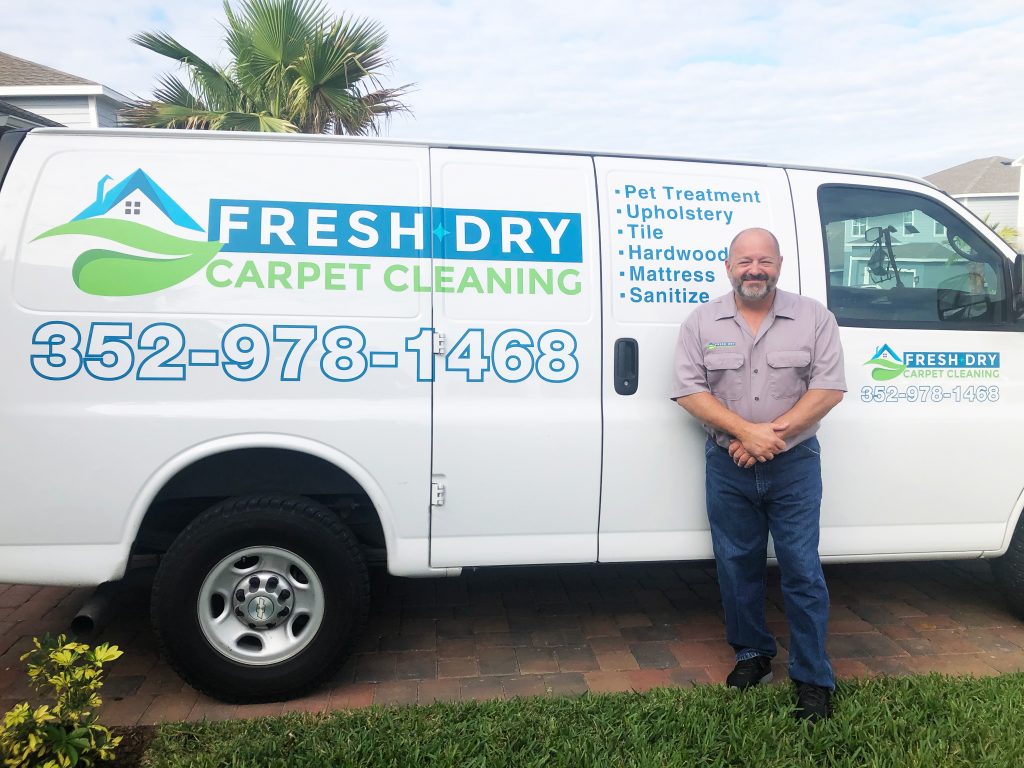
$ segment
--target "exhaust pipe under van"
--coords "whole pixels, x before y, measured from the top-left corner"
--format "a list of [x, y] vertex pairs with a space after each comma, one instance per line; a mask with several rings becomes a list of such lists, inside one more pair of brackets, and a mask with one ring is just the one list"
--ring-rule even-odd
[[118, 582], [105, 582], [97, 587], [93, 593], [84, 602], [71, 622], [70, 629], [71, 633], [80, 639], [88, 639], [94, 637], [106, 624], [109, 618], [112, 599], [117, 592]]

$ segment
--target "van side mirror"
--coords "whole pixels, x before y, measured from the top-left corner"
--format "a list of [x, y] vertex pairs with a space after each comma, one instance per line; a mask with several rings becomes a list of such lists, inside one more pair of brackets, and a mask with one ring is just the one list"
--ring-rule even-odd
[[985, 291], [983, 280], [980, 274], [968, 273], [943, 280], [936, 291], [938, 318], [942, 321], [960, 321], [988, 317], [991, 307], [991, 302]]

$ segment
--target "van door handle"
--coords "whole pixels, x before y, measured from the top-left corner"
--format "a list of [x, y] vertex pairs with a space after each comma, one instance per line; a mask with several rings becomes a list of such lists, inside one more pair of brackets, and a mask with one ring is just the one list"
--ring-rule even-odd
[[630, 338], [620, 338], [615, 341], [614, 364], [615, 391], [621, 395], [632, 395], [636, 393], [638, 388], [639, 362], [639, 353], [637, 340]]

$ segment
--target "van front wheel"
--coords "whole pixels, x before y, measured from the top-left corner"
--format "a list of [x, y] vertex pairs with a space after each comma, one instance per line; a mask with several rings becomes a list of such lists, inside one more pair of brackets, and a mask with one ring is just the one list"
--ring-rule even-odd
[[1024, 516], [1019, 521], [1007, 552], [1002, 556], [992, 561], [992, 565], [995, 578], [1011, 609], [1018, 616], [1024, 619]]
[[164, 556], [154, 582], [151, 610], [154, 626], [166, 657], [179, 674], [196, 689], [227, 702], [250, 702], [280, 700], [300, 695], [324, 680], [347, 657], [366, 619], [369, 601], [368, 574], [358, 544], [347, 527], [322, 505], [302, 497], [253, 496], [231, 499], [212, 507], [189, 525]]

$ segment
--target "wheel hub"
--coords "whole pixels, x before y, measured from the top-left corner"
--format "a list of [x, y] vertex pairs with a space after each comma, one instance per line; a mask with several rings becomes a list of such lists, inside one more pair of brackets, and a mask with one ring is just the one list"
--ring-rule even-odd
[[278, 547], [254, 546], [238, 550], [224, 557], [211, 567], [200, 588], [196, 605], [200, 627], [206, 640], [221, 654], [236, 663], [256, 666], [276, 664], [297, 656], [314, 640], [323, 622], [326, 602], [323, 584], [313, 567], [298, 554]]
[[234, 613], [238, 620], [251, 629], [259, 630], [272, 629], [285, 620], [294, 607], [294, 588], [283, 574], [271, 571], [259, 571], [248, 575], [238, 581], [233, 591], [234, 601]]

